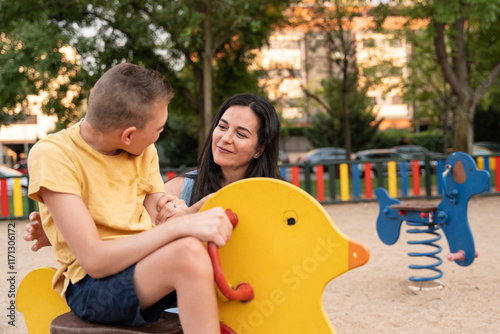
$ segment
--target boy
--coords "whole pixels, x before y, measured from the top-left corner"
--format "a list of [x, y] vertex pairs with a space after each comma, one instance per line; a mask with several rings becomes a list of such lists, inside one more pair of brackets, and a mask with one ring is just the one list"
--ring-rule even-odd
[[30, 152], [29, 161], [30, 180], [29, 195], [40, 203], [43, 226], [54, 249], [54, 255], [60, 266], [53, 280], [53, 288], [66, 298], [69, 306], [79, 317], [90, 322], [111, 323], [133, 326], [157, 321], [164, 309], [171, 306], [176, 292], [180, 318], [184, 333], [220, 333], [212, 267], [207, 251], [202, 242], [210, 241], [222, 247], [231, 236], [232, 226], [221, 207], [189, 215], [178, 215], [153, 228], [159, 212], [163, 212], [160, 203], [164, 203], [164, 187], [159, 171], [158, 157], [153, 144], [158, 138], [167, 120], [168, 112], [167, 107], [173, 94], [170, 84], [159, 74], [135, 65], [125, 63], [113, 67], [99, 79], [90, 94], [87, 116], [74, 126], [39, 141]]

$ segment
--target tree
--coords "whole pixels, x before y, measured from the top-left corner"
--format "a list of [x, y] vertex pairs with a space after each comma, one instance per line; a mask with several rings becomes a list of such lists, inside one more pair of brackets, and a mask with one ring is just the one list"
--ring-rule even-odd
[[453, 105], [453, 98], [450, 86], [446, 82], [440, 70], [440, 66], [434, 53], [434, 48], [432, 38], [427, 30], [415, 30], [408, 26], [402, 33], [411, 47], [411, 54], [407, 64], [408, 74], [404, 81], [402, 89], [404, 93], [403, 97], [406, 102], [413, 106], [414, 114], [414, 121], [415, 133], [419, 133], [421, 120], [424, 119], [428, 121], [430, 129], [442, 128], [443, 137], [441, 141], [444, 146], [438, 150], [444, 153], [448, 153], [448, 139], [449, 135], [448, 130], [453, 119], [452, 115]]
[[[351, 132], [349, 95], [357, 95], [357, 91], [349, 90], [359, 88], [358, 84], [353, 82], [358, 80], [358, 72], [356, 58], [356, 40], [353, 27], [353, 19], [361, 14], [359, 7], [360, 1], [352, 1], [348, 2], [337, 0], [331, 2], [315, 1], [305, 9], [297, 10], [295, 25], [304, 26], [309, 31], [306, 35], [307, 47], [313, 51], [319, 49], [319, 56], [326, 61], [326, 68], [320, 69], [325, 72], [327, 77], [323, 84], [326, 92], [320, 96], [309, 87], [304, 86], [303, 90], [306, 95], [316, 101], [329, 115], [328, 119], [333, 122], [332, 128], [342, 129], [344, 137], [343, 143], [346, 150], [346, 159], [350, 158], [352, 147]], [[328, 87], [324, 86], [335, 82], [336, 86], [340, 81], [340, 95], [336, 95], [338, 100], [334, 102], [341, 105], [341, 114], [332, 110], [333, 105], [324, 101], [330, 97], [326, 93]], [[318, 61], [318, 57], [310, 56], [310, 64], [305, 65], [314, 67], [325, 61]], [[340, 119], [344, 122], [340, 128], [335, 124]], [[337, 82], [337, 78], [341, 80]]]
[[[0, 27], [4, 34], [2, 39], [9, 47], [9, 52], [0, 54], [0, 69], [8, 68], [19, 77], [18, 87], [28, 87], [21, 94], [5, 93], [6, 82], [2, 80], [0, 86], [2, 105], [11, 110], [26, 100], [27, 95], [38, 91], [42, 86], [35, 84], [37, 78], [53, 78], [69, 66], [60, 59], [60, 47], [68, 45], [75, 49], [79, 57], [78, 66], [74, 65], [76, 73], [69, 77], [69, 82], [82, 87], [81, 95], [85, 96], [100, 75], [110, 67], [124, 61], [130, 61], [159, 71], [171, 81], [184, 112], [201, 115], [199, 142], [204, 140], [211, 122], [213, 113], [212, 87], [213, 67], [221, 58], [239, 56], [232, 60], [236, 63], [248, 61], [246, 50], [258, 48], [264, 44], [274, 25], [280, 23], [289, 0], [227, 0], [223, 1], [203, 0], [179, 0], [160, 3], [152, 0], [123, 0], [115, 1], [93, 0], [67, 1], [55, 0], [23, 0], [19, 1], [4, 1], [0, 3]], [[15, 72], [25, 65], [35, 74], [21, 76]], [[20, 54], [31, 48], [36, 50], [37, 56]], [[42, 57], [52, 60], [44, 67], [38, 63]], [[33, 36], [26, 36], [26, 28], [31, 28]], [[49, 105], [43, 104], [46, 112]], [[236, 77], [231, 80], [240, 80]]]
[[[66, 36], [62, 35], [58, 26], [48, 17], [44, 11], [22, 10], [21, 6], [14, 6], [11, 2], [1, 1], [0, 7], [0, 125], [8, 125], [24, 117], [31, 112], [28, 96], [42, 94], [45, 111], [48, 115], [57, 115], [63, 123], [71, 120], [71, 112], [80, 102], [78, 90], [70, 79], [77, 77], [78, 69], [75, 59], [71, 57], [71, 49], [63, 47], [68, 43]], [[22, 16], [23, 20], [14, 19]], [[26, 4], [29, 8], [31, 4]]]
[[[312, 118], [311, 124], [306, 130], [305, 135], [314, 147], [323, 147], [327, 146], [346, 147], [345, 124], [345, 115], [342, 105], [338, 103], [344, 93], [344, 82], [340, 79], [331, 78], [323, 81], [324, 92], [325, 100], [321, 102], [326, 112], [318, 111]], [[376, 121], [373, 112], [370, 100], [366, 94], [366, 89], [359, 88], [357, 80], [351, 80], [347, 89], [348, 93], [346, 97], [346, 101], [349, 111], [348, 115], [349, 119], [350, 130], [357, 135], [351, 137], [351, 146], [354, 151], [368, 148], [372, 146], [376, 137], [378, 127], [382, 120]]]
[[[474, 134], [473, 130], [475, 110], [480, 100], [500, 75], [500, 62], [498, 56], [500, 52], [500, 41], [497, 37], [500, 32], [500, 28], [497, 21], [500, 17], [500, 0], [485, 1], [469, 0], [451, 0], [447, 1], [412, 1], [411, 6], [400, 12], [409, 17], [429, 20], [428, 28], [433, 33], [434, 51], [444, 77], [456, 97], [453, 132], [453, 149], [471, 153]], [[401, 3], [408, 3], [408, 1], [401, 1]]]

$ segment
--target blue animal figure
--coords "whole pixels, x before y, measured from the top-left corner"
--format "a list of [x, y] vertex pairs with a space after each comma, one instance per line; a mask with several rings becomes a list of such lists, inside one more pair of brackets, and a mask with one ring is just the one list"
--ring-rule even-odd
[[[419, 281], [439, 278], [443, 273], [435, 267], [443, 262], [436, 255], [442, 249], [434, 243], [442, 237], [435, 230], [441, 228], [448, 242], [450, 252], [447, 257], [449, 261], [454, 261], [461, 266], [469, 266], [477, 256], [472, 233], [469, 226], [467, 214], [468, 201], [473, 195], [478, 194], [486, 190], [489, 179], [489, 172], [478, 169], [476, 164], [472, 157], [463, 152], [457, 152], [450, 155], [445, 163], [445, 170], [442, 175], [444, 195], [441, 201], [437, 206], [431, 203], [420, 202], [403, 204], [398, 200], [390, 197], [386, 190], [382, 188], [376, 189], [375, 193], [379, 202], [380, 209], [377, 221], [377, 232], [379, 237], [386, 245], [393, 245], [399, 238], [401, 225], [403, 221], [412, 226], [425, 226], [429, 229], [424, 231], [436, 235], [435, 239], [424, 242], [408, 242], [412, 243], [424, 243], [439, 248], [434, 252], [413, 254], [409, 252], [409, 256], [427, 256], [437, 259], [438, 263], [431, 267], [409, 266], [413, 269], [432, 269], [442, 274], [428, 279], [411, 277], [410, 280]], [[414, 229], [408, 232], [418, 233]]]

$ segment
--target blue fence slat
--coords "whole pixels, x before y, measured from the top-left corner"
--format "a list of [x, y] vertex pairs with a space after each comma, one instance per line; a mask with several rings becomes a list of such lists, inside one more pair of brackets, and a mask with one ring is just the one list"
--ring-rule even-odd
[[[488, 171], [490, 174], [491, 176], [490, 165], [490, 161], [489, 157], [484, 157], [484, 170]], [[486, 192], [490, 193], [491, 191], [491, 179], [490, 177], [490, 182], [488, 182]]]
[[351, 166], [353, 182], [353, 188], [354, 198], [359, 199], [360, 197], [360, 179], [359, 170], [357, 164], [356, 164], [351, 165]]
[[400, 168], [401, 172], [401, 189], [403, 197], [408, 195], [408, 181], [407, 166], [407, 162], [402, 160]]
[[287, 181], [287, 176], [286, 169], [285, 167], [281, 167], [280, 170], [281, 175], [285, 181], [286, 179]]

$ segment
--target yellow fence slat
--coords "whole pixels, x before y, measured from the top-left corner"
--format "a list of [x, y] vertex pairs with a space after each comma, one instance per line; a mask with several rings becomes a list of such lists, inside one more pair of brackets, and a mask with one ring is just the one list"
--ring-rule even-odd
[[388, 164], [388, 191], [390, 196], [393, 197], [397, 197], [397, 180], [396, 169], [396, 165], [395, 161], [389, 161]]
[[349, 183], [348, 166], [346, 163], [342, 163], [341, 165], [340, 163], [340, 180], [341, 200], [345, 201], [349, 200]]
[[477, 159], [477, 163], [478, 169], [483, 170], [484, 170], [484, 158], [482, 157], [478, 157]]
[[19, 217], [23, 215], [23, 214], [22, 192], [20, 178], [14, 178], [13, 181], [13, 200], [14, 216]]

